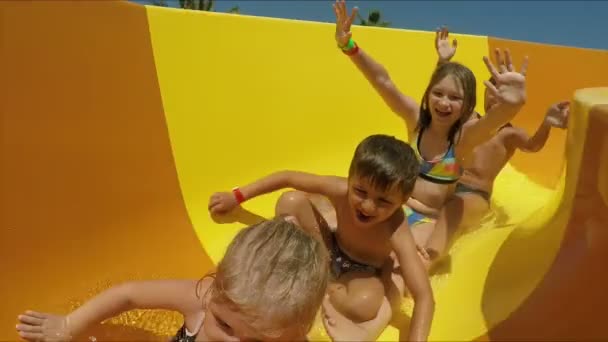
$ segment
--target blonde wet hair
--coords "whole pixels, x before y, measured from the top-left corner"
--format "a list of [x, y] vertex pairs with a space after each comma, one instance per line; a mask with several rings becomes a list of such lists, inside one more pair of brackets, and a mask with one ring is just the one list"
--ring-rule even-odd
[[243, 318], [252, 328], [266, 336], [273, 337], [279, 336], [288, 328], [295, 326], [300, 329], [299, 333], [303, 336], [309, 331], [324, 297], [329, 277], [328, 264], [328, 254], [325, 245], [296, 225], [280, 217], [243, 228], [231, 242], [223, 258], [219, 263], [215, 275], [215, 280], [211, 288], [211, 300], [228, 304], [236, 311], [242, 314]]

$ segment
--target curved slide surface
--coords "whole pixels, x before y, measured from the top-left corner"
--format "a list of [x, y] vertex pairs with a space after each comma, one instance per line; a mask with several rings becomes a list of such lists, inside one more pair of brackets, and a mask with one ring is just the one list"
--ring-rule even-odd
[[[206, 209], [208, 197], [215, 191], [227, 190], [282, 168], [345, 176], [356, 144], [368, 134], [383, 133], [407, 139], [404, 126], [386, 107], [348, 59], [334, 48], [333, 25], [327, 24], [149, 7], [126, 2], [45, 2], [2, 1], [0, 7], [3, 28], [0, 44], [2, 143], [1, 163], [0, 268], [1, 275], [0, 340], [15, 340], [15, 315], [29, 308], [64, 313], [101, 290], [127, 279], [171, 278], [198, 278], [210, 271], [241, 224], [214, 225]], [[478, 79], [478, 111], [482, 111], [483, 79], [489, 77], [481, 58], [495, 47], [510, 48], [517, 62], [529, 55], [529, 102], [513, 123], [533, 133], [550, 104], [566, 98], [574, 102], [568, 131], [553, 131], [546, 147], [537, 154], [518, 153], [497, 179], [492, 212], [479, 231], [462, 236], [450, 251], [449, 262], [431, 279], [438, 305], [431, 333], [431, 340], [597, 339], [608, 336], [605, 330], [608, 280], [603, 265], [608, 256], [608, 88], [608, 52], [510, 41], [480, 36], [456, 35], [459, 41], [457, 60], [472, 68]], [[385, 65], [403, 91], [420, 99], [436, 62], [432, 32], [354, 27], [357, 43]], [[160, 340], [178, 329], [181, 317], [173, 313], [142, 310], [126, 313], [87, 332], [99, 340]], [[270, 217], [277, 193], [246, 202], [246, 209]], [[395, 341], [401, 332], [391, 325], [380, 338]], [[318, 323], [309, 336], [314, 339], [328, 339]], [[404, 302], [403, 311], [411, 314], [411, 302]]]

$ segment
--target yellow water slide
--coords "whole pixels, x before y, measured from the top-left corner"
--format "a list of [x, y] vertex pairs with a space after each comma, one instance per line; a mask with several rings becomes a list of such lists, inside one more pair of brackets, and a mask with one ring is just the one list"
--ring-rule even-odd
[[[2, 210], [0, 217], [0, 340], [17, 340], [14, 328], [17, 314], [29, 308], [65, 313], [102, 289], [129, 279], [170, 278], [199, 278], [212, 269], [241, 224], [213, 224], [206, 209], [208, 196], [284, 168], [326, 174], [345, 175], [356, 144], [368, 134], [383, 133], [407, 139], [403, 124], [382, 102], [348, 59], [335, 48], [332, 24], [274, 19], [143, 6], [121, 1], [1, 1], [0, 80]], [[448, 261], [431, 279], [437, 303], [431, 340], [598, 339], [608, 337], [605, 327], [608, 301], [606, 266], [608, 246], [608, 52], [502, 40], [481, 36], [456, 35], [459, 41], [457, 60], [472, 68], [478, 79], [478, 95], [481, 100], [483, 79], [489, 77], [481, 58], [495, 47], [510, 48], [517, 63], [527, 54], [530, 58], [528, 82], [529, 101], [513, 123], [533, 133], [550, 104], [566, 98], [574, 102], [568, 131], [553, 131], [545, 149], [536, 154], [518, 153], [497, 179], [492, 214], [478, 231], [461, 237], [451, 250]], [[436, 61], [432, 32], [354, 27], [357, 43], [385, 65], [402, 91], [420, 99]], [[83, 338], [94, 336], [99, 340], [143, 340], [167, 338], [179, 327], [180, 317], [172, 312], [132, 311], [92, 329]], [[246, 209], [270, 217], [277, 193], [246, 202]], [[380, 338], [395, 341], [407, 329], [392, 324]], [[310, 333], [311, 339], [328, 339], [319, 322]], [[405, 301], [403, 311], [411, 314], [411, 302]]]

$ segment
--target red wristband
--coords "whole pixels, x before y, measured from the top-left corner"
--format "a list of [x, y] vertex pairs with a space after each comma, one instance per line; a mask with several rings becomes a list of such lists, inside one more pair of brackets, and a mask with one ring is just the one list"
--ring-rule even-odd
[[242, 193], [238, 187], [236, 187], [232, 189], [232, 192], [238, 204], [245, 202], [245, 197]]
[[343, 53], [349, 56], [352, 56], [358, 53], [359, 49], [359, 48], [355, 41], [353, 49], [347, 50], [342, 50]]

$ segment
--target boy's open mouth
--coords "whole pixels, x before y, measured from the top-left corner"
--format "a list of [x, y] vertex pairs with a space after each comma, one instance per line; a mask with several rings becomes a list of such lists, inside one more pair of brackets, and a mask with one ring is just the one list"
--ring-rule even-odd
[[356, 209], [356, 215], [358, 220], [365, 223], [370, 221], [373, 217], [374, 216], [370, 216], [363, 214], [364, 213], [357, 209]]

